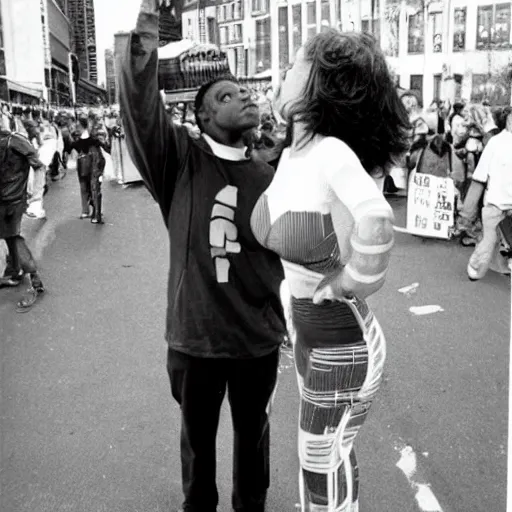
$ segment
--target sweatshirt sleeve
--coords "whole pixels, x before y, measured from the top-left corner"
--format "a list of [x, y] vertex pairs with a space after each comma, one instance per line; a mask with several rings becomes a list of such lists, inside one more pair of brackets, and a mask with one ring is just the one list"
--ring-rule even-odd
[[378, 188], [374, 180], [363, 168], [355, 155], [348, 155], [343, 164], [338, 166], [332, 165], [325, 166], [324, 175], [332, 194], [333, 210], [332, 214], [334, 227], [342, 252], [350, 255], [345, 265], [337, 274], [328, 276], [320, 283], [313, 301], [317, 303], [325, 299], [333, 299], [340, 297], [355, 296], [363, 300], [377, 291], [384, 285], [394, 240], [393, 224], [394, 217], [391, 207]]
[[39, 160], [38, 156], [38, 152], [36, 148], [24, 137], [18, 134], [14, 134], [11, 139], [9, 147], [14, 151], [26, 157], [31, 167], [36, 170], [44, 166], [44, 164]]
[[168, 217], [172, 197], [178, 176], [183, 167], [189, 145], [187, 129], [177, 127], [168, 120], [158, 87], [158, 14], [141, 11], [138, 17], [136, 28], [130, 35], [127, 50], [119, 74], [119, 87], [121, 114], [128, 150], [144, 182], [155, 199], [159, 203], [166, 222]]

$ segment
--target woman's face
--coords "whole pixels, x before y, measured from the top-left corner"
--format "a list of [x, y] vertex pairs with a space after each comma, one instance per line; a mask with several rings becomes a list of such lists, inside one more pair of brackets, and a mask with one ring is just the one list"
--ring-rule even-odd
[[274, 103], [275, 107], [282, 117], [287, 119], [291, 107], [302, 98], [311, 70], [311, 63], [305, 59], [305, 50], [301, 46], [296, 55], [295, 62], [286, 73], [274, 97]]

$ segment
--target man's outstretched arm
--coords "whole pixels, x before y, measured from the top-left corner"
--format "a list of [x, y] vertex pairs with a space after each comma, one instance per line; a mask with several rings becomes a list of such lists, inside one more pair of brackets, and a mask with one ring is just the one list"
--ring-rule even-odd
[[168, 121], [158, 88], [158, 46], [159, 6], [165, 4], [166, 0], [143, 0], [138, 17], [135, 30], [131, 33], [119, 73], [119, 80], [121, 115], [129, 152], [146, 185], [159, 204], [166, 220], [169, 212], [171, 200], [178, 174], [181, 170], [189, 142], [186, 130], [178, 128]]

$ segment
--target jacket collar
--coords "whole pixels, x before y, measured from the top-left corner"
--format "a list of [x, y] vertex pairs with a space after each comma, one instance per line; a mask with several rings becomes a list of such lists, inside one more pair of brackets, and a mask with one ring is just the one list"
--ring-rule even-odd
[[247, 160], [251, 159], [247, 156], [247, 147], [241, 148], [237, 148], [221, 144], [212, 139], [209, 135], [203, 133], [202, 136], [207, 143], [210, 147], [214, 155], [221, 159], [233, 161], [238, 161]]

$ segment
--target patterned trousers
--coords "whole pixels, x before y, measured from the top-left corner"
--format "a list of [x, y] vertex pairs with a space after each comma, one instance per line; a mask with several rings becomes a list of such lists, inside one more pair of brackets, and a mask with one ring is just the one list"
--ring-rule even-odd
[[386, 353], [386, 342], [380, 326], [364, 301], [346, 300], [358, 321], [363, 335], [360, 341], [347, 345], [331, 346], [323, 348], [307, 348], [298, 341], [294, 344], [298, 383], [301, 398], [298, 443], [300, 466], [299, 482], [302, 512], [358, 512], [359, 482], [359, 472], [353, 445], [356, 436], [367, 415], [381, 382]]

